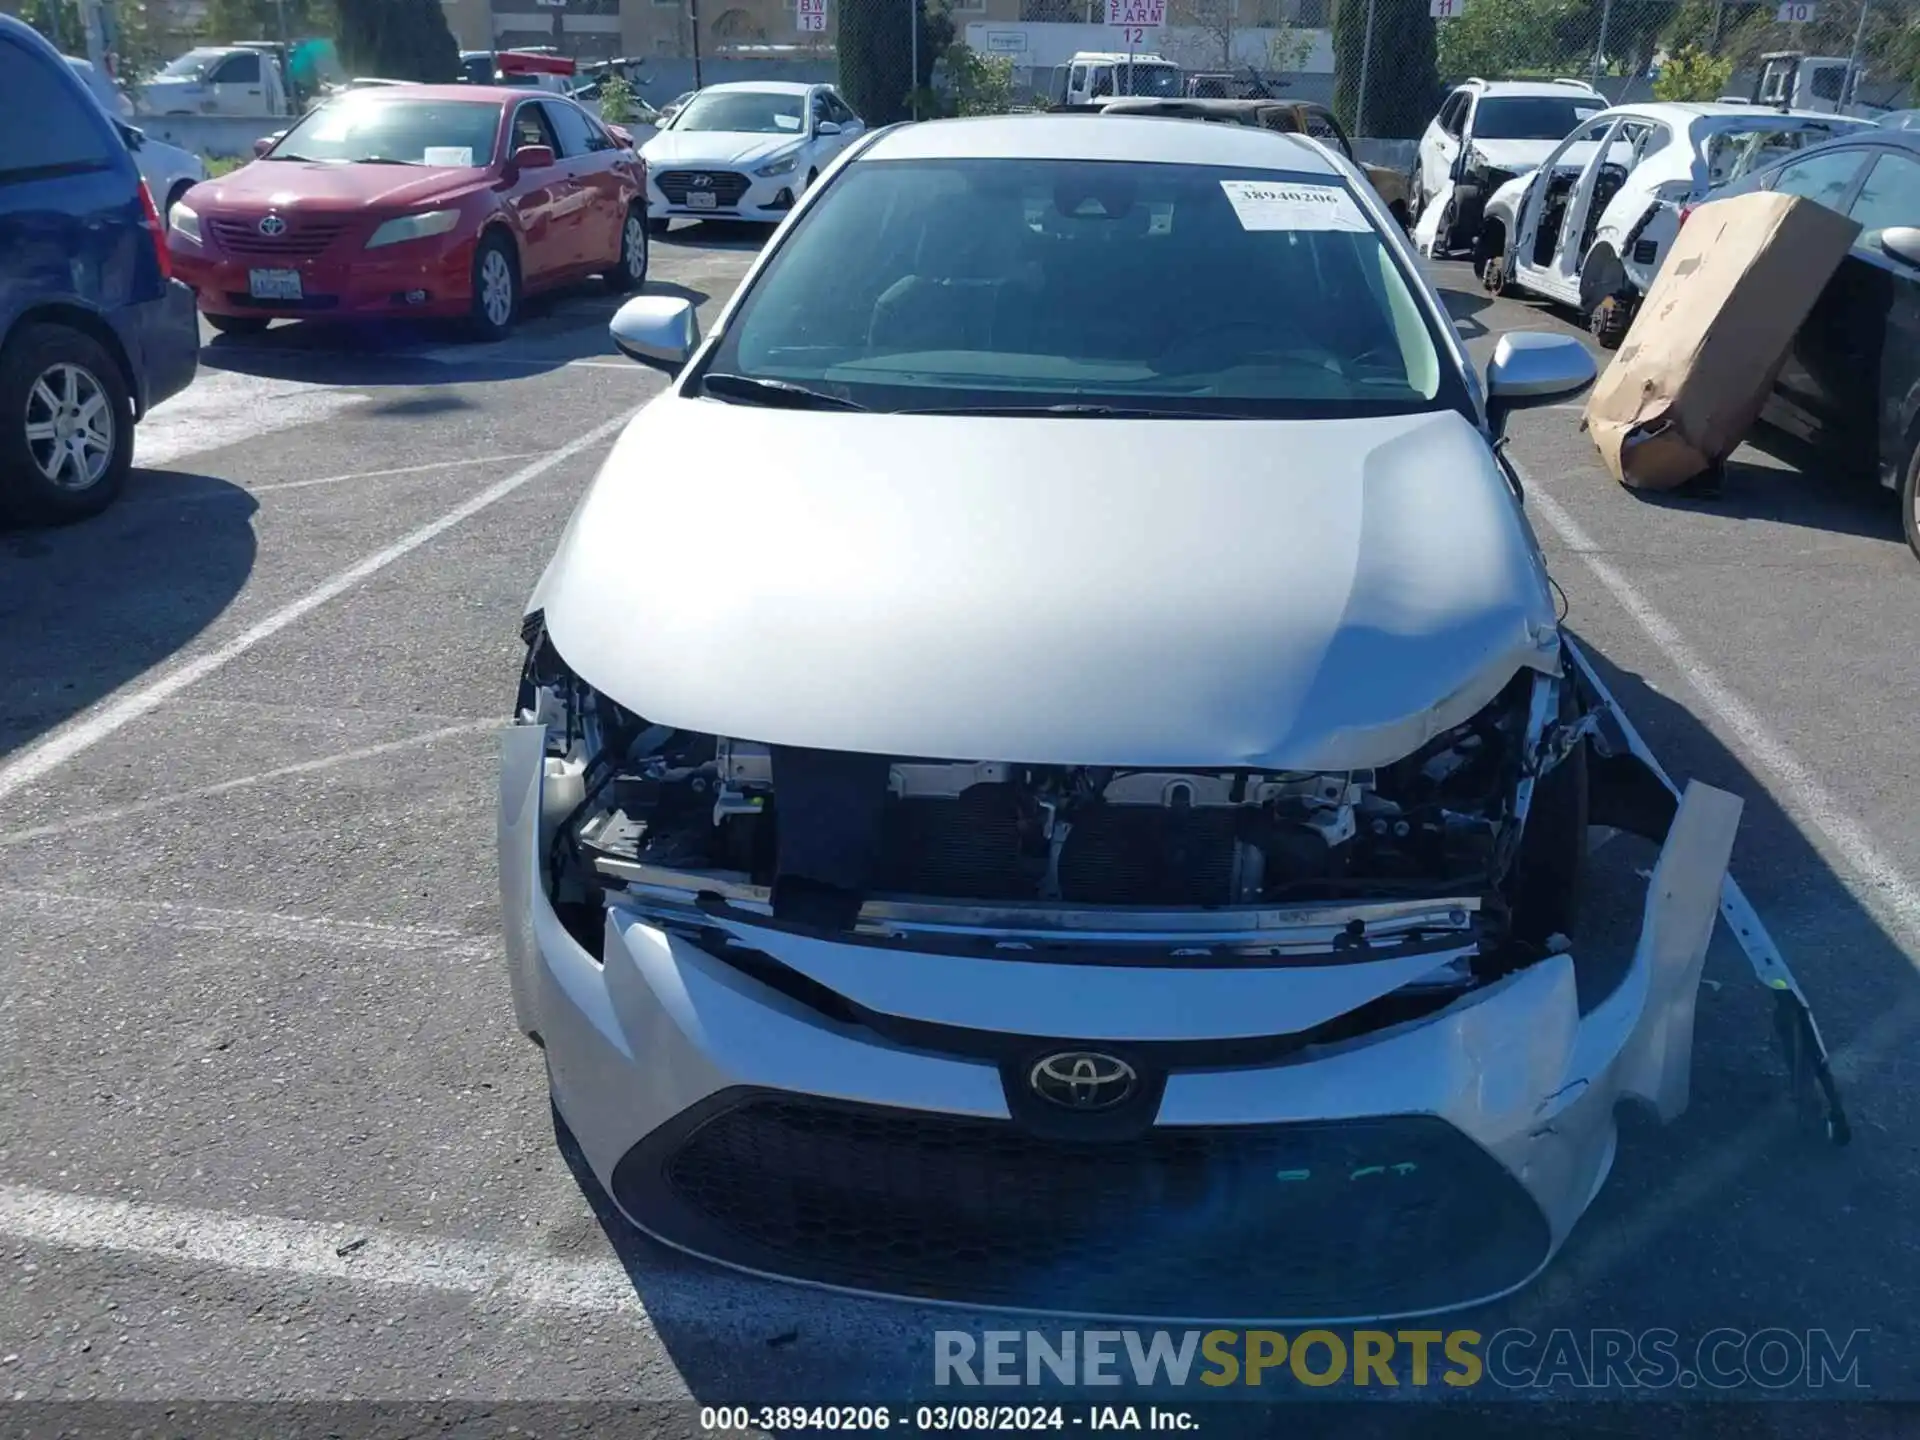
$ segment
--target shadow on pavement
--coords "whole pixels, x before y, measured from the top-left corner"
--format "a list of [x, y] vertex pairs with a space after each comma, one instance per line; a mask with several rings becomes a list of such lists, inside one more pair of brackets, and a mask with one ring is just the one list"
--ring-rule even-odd
[[688, 221], [675, 219], [665, 234], [652, 237], [655, 245], [701, 250], [756, 251], [763, 247], [775, 227], [739, 221]]
[[[58, 528], [0, 532], [0, 629], [7, 637], [0, 675], [0, 756], [17, 750], [169, 659], [222, 614], [245, 583], [255, 563], [256, 543], [251, 521], [258, 504], [243, 490], [217, 478], [178, 471], [155, 472], [135, 468], [120, 500], [100, 517]], [[200, 499], [219, 494], [226, 504], [165, 504], [178, 490]]]
[[[1614, 1173], [1552, 1267], [1515, 1296], [1410, 1328], [1475, 1331], [1482, 1342], [1522, 1326], [1532, 1337], [1477, 1387], [1359, 1391], [1350, 1382], [1309, 1392], [1283, 1377], [1265, 1392], [1112, 1388], [1067, 1396], [1082, 1403], [1182, 1399], [1477, 1401], [1553, 1398], [1574, 1401], [1546, 1432], [1531, 1424], [1548, 1411], [1513, 1405], [1514, 1433], [1649, 1433], [1631, 1418], [1588, 1401], [1920, 1398], [1920, 1355], [1909, 1298], [1920, 1283], [1920, 1257], [1906, 1226], [1920, 1166], [1920, 1116], [1907, 1057], [1920, 1027], [1920, 990], [1911, 955], [1876, 920], [1743, 762], [1688, 710], [1587, 646], [1603, 677], [1679, 785], [1698, 778], [1745, 799], [1733, 867], [1808, 993], [1835, 1059], [1856, 1135], [1851, 1148], [1833, 1148], [1793, 1110], [1772, 1028], [1773, 1002], [1722, 925], [1715, 935], [1698, 1004], [1690, 1109], [1667, 1128], [1626, 1113]], [[843, 1297], [724, 1273], [646, 1240], [621, 1218], [560, 1126], [562, 1150], [681, 1375], [699, 1402], [752, 1404], [769, 1395], [817, 1404], [871, 1398], [1017, 1403], [1052, 1397], [1024, 1388], [938, 1392], [931, 1381], [935, 1329], [983, 1330], [981, 1314]], [[1799, 1372], [1783, 1381], [1700, 1390], [1693, 1359], [1724, 1330], [1801, 1337], [1822, 1331], [1858, 1357], [1860, 1389]], [[1581, 928], [1636, 935], [1652, 848], [1623, 838], [1599, 849], [1594, 865], [1619, 871], [1592, 895], [1600, 912]], [[1661, 1389], [1638, 1388], [1595, 1363], [1600, 1332], [1667, 1332], [1681, 1362]], [[1752, 1413], [1689, 1402], [1662, 1421], [1664, 1434], [1751, 1433]], [[1336, 1406], [1334, 1434], [1405, 1433], [1381, 1407]], [[1054, 1342], [1073, 1319], [1023, 1317], [993, 1321], [990, 1328], [1039, 1329]], [[1562, 1329], [1572, 1337], [1561, 1368], [1548, 1373], [1541, 1343]], [[1423, 1424], [1462, 1409], [1419, 1403]], [[1415, 1434], [1496, 1433], [1443, 1426]]]
[[[499, 382], [551, 371], [579, 359], [618, 358], [607, 335], [607, 326], [627, 296], [611, 294], [596, 282], [528, 298], [514, 331], [501, 343], [468, 340], [457, 323], [420, 321], [329, 322], [320, 320], [280, 322], [258, 336], [217, 336], [201, 348], [201, 367], [267, 378], [356, 387], [374, 387]], [[679, 288], [663, 283], [665, 293], [676, 293]], [[650, 280], [641, 293], [656, 293]]]
[[1837, 468], [1832, 458], [1813, 445], [1765, 425], [1757, 425], [1747, 438], [1745, 450], [1726, 465], [1722, 494], [1712, 500], [1646, 490], [1629, 492], [1646, 504], [1704, 511], [1905, 545], [1896, 497], [1873, 477]]

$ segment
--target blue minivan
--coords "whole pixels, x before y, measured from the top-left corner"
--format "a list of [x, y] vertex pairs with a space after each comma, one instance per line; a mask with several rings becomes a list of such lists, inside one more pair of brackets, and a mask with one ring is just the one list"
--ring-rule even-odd
[[9, 114], [32, 122], [9, 124], [0, 146], [0, 519], [55, 522], [99, 513], [120, 492], [133, 463], [134, 426], [153, 406], [184, 389], [194, 379], [200, 346], [192, 291], [172, 279], [163, 226], [131, 152], [142, 137], [104, 112], [53, 46], [22, 22], [0, 14], [0, 87]]

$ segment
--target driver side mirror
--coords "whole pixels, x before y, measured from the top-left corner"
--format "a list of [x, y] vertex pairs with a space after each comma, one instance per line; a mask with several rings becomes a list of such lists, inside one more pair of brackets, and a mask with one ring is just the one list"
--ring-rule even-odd
[[643, 295], [627, 301], [616, 313], [608, 329], [615, 348], [632, 360], [670, 375], [677, 375], [700, 344], [697, 316], [692, 302], [680, 297]]
[[264, 157], [271, 149], [281, 136], [277, 134], [258, 138], [253, 142], [252, 151], [254, 158]]
[[144, 132], [138, 128], [123, 122], [116, 122], [124, 143], [130, 151], [137, 151], [141, 149], [145, 142]]
[[512, 165], [515, 172], [535, 171], [553, 167], [556, 163], [555, 153], [551, 147], [543, 145], [526, 145], [516, 149], [512, 157]]
[[1486, 373], [1487, 425], [1495, 439], [1502, 437], [1507, 419], [1513, 411], [1551, 404], [1580, 393], [1591, 385], [1598, 374], [1593, 358], [1582, 343], [1571, 336], [1532, 331], [1516, 331], [1501, 335]]
[[829, 120], [823, 120], [816, 124], [815, 131], [816, 135], [825, 136], [831, 136], [840, 134], [842, 128], [839, 123]]
[[1879, 245], [1883, 252], [1895, 259], [1912, 266], [1920, 267], [1920, 228], [1906, 226], [1888, 227], [1879, 234]]
[[633, 149], [633, 137], [630, 131], [619, 125], [607, 125], [608, 132], [617, 144], [623, 148]]

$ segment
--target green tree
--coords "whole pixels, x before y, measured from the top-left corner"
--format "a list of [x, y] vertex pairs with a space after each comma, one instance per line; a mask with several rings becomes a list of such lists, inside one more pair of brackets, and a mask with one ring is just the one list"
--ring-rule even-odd
[[61, 0], [27, 0], [21, 11], [23, 19], [59, 48], [65, 54], [83, 56], [87, 53], [84, 33], [77, 8]]
[[1011, 111], [1013, 98], [1013, 63], [1009, 57], [982, 53], [962, 44], [953, 44], [946, 52], [946, 73], [951, 113], [961, 116], [1000, 114]]
[[616, 72], [608, 74], [601, 82], [599, 100], [601, 118], [609, 124], [624, 124], [630, 122], [636, 113], [634, 90], [624, 76]]
[[1656, 99], [1664, 101], [1712, 101], [1725, 93], [1734, 69], [1730, 60], [1716, 58], [1693, 46], [1688, 46], [1669, 55], [1654, 82], [1653, 93]]
[[[279, 9], [271, 0], [206, 0], [205, 19], [198, 28], [201, 37], [211, 43], [245, 40], [279, 41], [282, 37]], [[334, 34], [339, 22], [332, 0], [285, 0], [285, 35], [291, 39]]]
[[1438, 26], [1437, 48], [1439, 72], [1453, 82], [1475, 75], [1491, 79], [1518, 73], [1563, 74], [1569, 57], [1560, 34], [1573, 18], [1592, 19], [1598, 12], [1580, 0], [1468, 0], [1460, 14]]
[[450, 83], [459, 78], [459, 50], [438, 0], [335, 0], [339, 24], [337, 35], [340, 58], [351, 74], [412, 81]]
[[[1355, 135], [1379, 138], [1417, 138], [1431, 118], [1439, 97], [1435, 24], [1424, 0], [1338, 0], [1334, 18], [1335, 110], [1346, 127]], [[1365, 78], [1365, 115], [1358, 114], [1363, 70]], [[1369, 47], [1367, 18], [1370, 5], [1374, 13]]]
[[[844, 0], [839, 15], [837, 40], [839, 89], [851, 107], [870, 125], [891, 124], [909, 117], [913, 92], [927, 92], [935, 63], [951, 43], [955, 28], [945, 0], [934, 0], [914, 8], [887, 0]], [[919, 24], [918, 75], [914, 74], [914, 23]]]

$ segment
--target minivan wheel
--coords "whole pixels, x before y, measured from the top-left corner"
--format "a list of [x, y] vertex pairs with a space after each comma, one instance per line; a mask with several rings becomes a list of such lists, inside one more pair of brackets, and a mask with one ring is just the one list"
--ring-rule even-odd
[[36, 324], [25, 327], [0, 354], [0, 508], [13, 518], [37, 521], [73, 520], [99, 513], [121, 492], [131, 467], [133, 454], [133, 414], [127, 383], [115, 358], [93, 337], [64, 325]]

